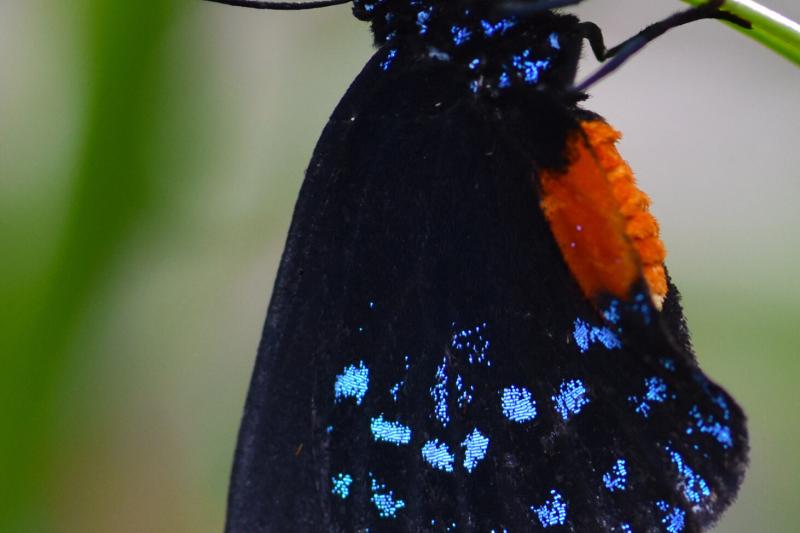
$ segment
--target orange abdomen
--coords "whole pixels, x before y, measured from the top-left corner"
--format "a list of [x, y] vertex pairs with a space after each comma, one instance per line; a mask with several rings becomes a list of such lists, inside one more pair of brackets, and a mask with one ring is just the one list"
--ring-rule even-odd
[[541, 206], [565, 260], [573, 275], [586, 296], [593, 300], [606, 294], [626, 301], [635, 283], [641, 279], [645, 280], [656, 308], [660, 309], [667, 292], [666, 274], [663, 264], [665, 253], [657, 222], [649, 211], [649, 199], [636, 185], [632, 171], [619, 154], [614, 145], [621, 135], [602, 120], [581, 122], [581, 129], [574, 132], [568, 137], [567, 146], [568, 166], [564, 171], [542, 170], [539, 174], [541, 189]]

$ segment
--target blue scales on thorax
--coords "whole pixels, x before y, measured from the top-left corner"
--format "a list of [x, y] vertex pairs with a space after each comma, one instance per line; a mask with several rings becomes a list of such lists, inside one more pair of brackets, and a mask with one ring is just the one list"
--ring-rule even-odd
[[383, 70], [389, 71], [396, 58], [404, 56], [425, 57], [432, 60], [450, 62], [465, 72], [466, 85], [472, 93], [486, 93], [495, 95], [514, 87], [535, 87], [541, 84], [561, 86], [574, 69], [573, 63], [577, 61], [580, 39], [575, 31], [575, 21], [573, 17], [546, 12], [530, 20], [520, 20], [514, 15], [504, 16], [493, 2], [475, 2], [467, 4], [442, 0], [354, 0], [354, 12], [358, 18], [371, 22], [376, 44], [384, 48]]

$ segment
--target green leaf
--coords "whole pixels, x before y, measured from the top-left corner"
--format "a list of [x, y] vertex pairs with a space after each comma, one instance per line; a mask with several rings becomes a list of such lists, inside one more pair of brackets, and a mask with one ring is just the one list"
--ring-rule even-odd
[[[761, 43], [796, 64], [800, 66], [800, 24], [770, 9], [750, 0], [726, 0], [720, 9], [738, 16], [752, 23], [752, 29], [746, 29], [731, 23], [724, 23]], [[681, 0], [687, 3], [696, 6], [704, 4], [706, 0]]]

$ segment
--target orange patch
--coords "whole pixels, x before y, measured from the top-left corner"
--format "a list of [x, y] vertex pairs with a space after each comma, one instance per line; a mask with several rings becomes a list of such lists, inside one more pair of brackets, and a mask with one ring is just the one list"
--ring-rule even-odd
[[647, 282], [655, 307], [660, 309], [667, 292], [666, 275], [663, 264], [666, 253], [660, 237], [657, 221], [649, 212], [649, 197], [637, 188], [632, 171], [619, 154], [614, 145], [621, 135], [603, 121], [586, 121], [581, 124], [582, 130], [575, 132], [568, 138], [567, 147], [570, 164], [564, 173], [542, 169], [540, 176], [542, 195], [541, 206], [567, 264], [584, 293], [591, 299], [606, 293], [623, 300], [628, 298], [633, 284], [642, 278]]

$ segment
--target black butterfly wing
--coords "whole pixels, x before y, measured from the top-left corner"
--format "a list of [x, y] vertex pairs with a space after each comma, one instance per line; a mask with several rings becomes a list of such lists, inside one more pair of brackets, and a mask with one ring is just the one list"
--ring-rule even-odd
[[227, 532], [278, 531], [532, 531], [550, 527], [564, 531], [701, 531], [715, 519], [736, 494], [746, 459], [744, 417], [731, 398], [696, 369], [675, 289], [671, 290], [660, 318], [683, 349], [642, 349], [608, 329], [572, 279], [538, 204], [532, 164], [558, 164], [566, 133], [577, 126], [578, 113], [537, 94], [497, 111], [463, 94], [458, 75], [441, 63], [401, 64], [387, 75], [382, 66], [386, 53], [378, 52], [340, 102], [317, 147], [300, 195], [270, 307], [243, 418], [230, 492]]

